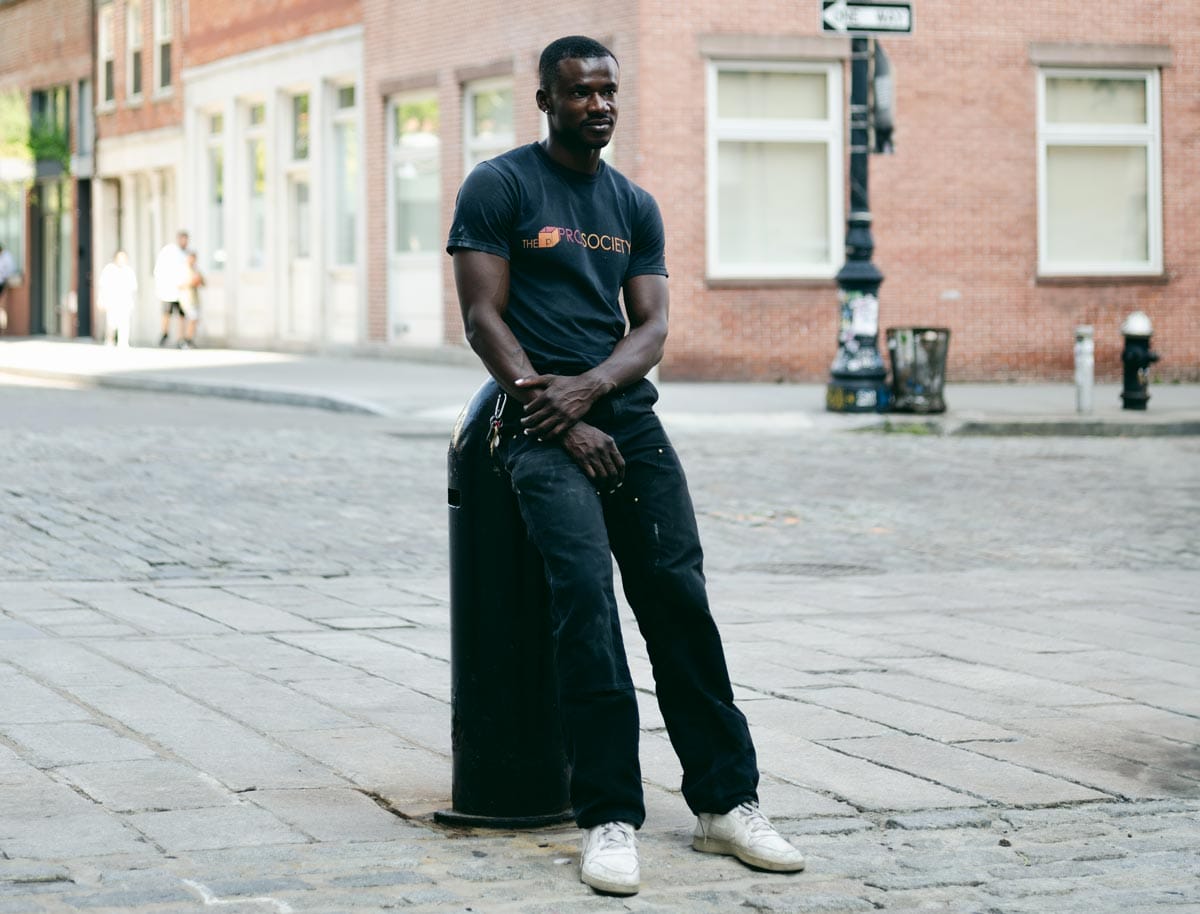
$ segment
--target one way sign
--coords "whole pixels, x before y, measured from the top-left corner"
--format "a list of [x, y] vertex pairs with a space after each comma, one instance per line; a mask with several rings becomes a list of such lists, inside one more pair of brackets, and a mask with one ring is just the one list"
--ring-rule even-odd
[[884, 34], [911, 34], [913, 18], [911, 2], [857, 2], [853, 0], [822, 0], [822, 31], [853, 35]]

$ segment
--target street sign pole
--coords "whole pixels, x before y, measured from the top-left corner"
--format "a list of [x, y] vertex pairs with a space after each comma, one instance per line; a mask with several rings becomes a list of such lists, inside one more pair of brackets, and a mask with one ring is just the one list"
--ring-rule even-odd
[[878, 291], [884, 277], [872, 261], [874, 246], [868, 195], [869, 115], [870, 60], [873, 53], [871, 39], [855, 36], [851, 42], [849, 210], [845, 242], [846, 260], [838, 275], [840, 314], [837, 354], [832, 364], [826, 394], [826, 410], [838, 412], [884, 412], [889, 404], [886, 370], [878, 349]]

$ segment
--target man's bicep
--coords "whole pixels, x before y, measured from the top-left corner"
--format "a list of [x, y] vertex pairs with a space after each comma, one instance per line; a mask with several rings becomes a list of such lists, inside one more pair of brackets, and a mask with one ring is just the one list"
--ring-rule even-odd
[[469, 317], [476, 307], [491, 310], [502, 314], [507, 306], [509, 278], [509, 262], [503, 257], [487, 252], [458, 247], [453, 253], [453, 265], [456, 288], [464, 317]]
[[636, 327], [649, 322], [661, 322], [664, 328], [668, 319], [669, 298], [667, 277], [660, 274], [648, 273], [630, 277], [623, 286], [623, 296], [631, 327]]

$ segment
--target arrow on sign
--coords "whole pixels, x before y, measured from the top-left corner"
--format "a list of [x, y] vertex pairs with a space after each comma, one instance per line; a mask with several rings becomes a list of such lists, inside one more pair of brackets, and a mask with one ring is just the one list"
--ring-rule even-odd
[[912, 31], [912, 14], [911, 3], [869, 3], [850, 0], [825, 0], [823, 11], [824, 30], [829, 31], [859, 33], [879, 32], [894, 33], [907, 33]]

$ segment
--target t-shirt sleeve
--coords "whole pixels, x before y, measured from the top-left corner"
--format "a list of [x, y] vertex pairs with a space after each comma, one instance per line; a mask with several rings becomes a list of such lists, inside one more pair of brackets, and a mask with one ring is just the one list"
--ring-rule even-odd
[[446, 247], [447, 253], [452, 254], [459, 249], [477, 250], [511, 259], [511, 231], [517, 212], [516, 190], [513, 183], [488, 163], [481, 163], [469, 173], [459, 191]]
[[635, 276], [650, 274], [668, 276], [665, 260], [665, 233], [662, 217], [656, 201], [648, 194], [644, 194], [639, 206], [637, 218], [635, 222], [631, 254], [623, 282]]

